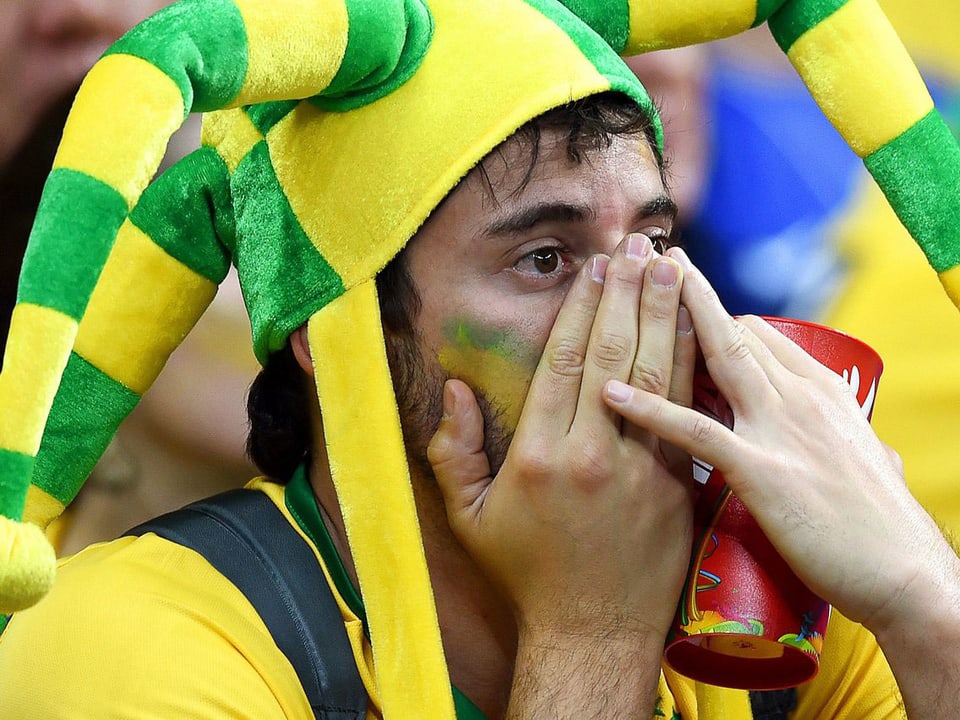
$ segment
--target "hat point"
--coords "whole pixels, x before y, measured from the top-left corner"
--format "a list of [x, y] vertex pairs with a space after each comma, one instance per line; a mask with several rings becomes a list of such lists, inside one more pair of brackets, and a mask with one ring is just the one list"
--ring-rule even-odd
[[9, 613], [30, 607], [40, 600], [52, 587], [56, 571], [56, 558], [54, 550], [41, 529], [32, 523], [22, 522], [0, 517], [0, 612]]

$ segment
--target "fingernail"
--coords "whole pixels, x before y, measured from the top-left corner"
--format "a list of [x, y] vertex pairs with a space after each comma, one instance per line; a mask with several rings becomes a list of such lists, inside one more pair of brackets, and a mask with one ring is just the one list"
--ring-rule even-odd
[[678, 334], [689, 334], [693, 329], [692, 319], [688, 310], [684, 305], [680, 305], [678, 309], [676, 330]]
[[632, 233], [625, 238], [624, 252], [628, 257], [641, 260], [647, 257], [652, 250], [652, 243], [648, 236], [638, 233]]
[[455, 412], [457, 399], [456, 398], [456, 394], [451, 387], [449, 381], [444, 384], [442, 408], [443, 409], [442, 420], [446, 421], [452, 418]]
[[682, 248], [675, 246], [669, 249], [669, 256], [676, 260], [681, 267], [686, 271], [693, 267], [691, 262], [688, 256]]
[[619, 381], [611, 380], [606, 384], [606, 393], [609, 398], [615, 402], [622, 403], [630, 399], [632, 392], [632, 388], [628, 385]]
[[670, 287], [677, 283], [679, 275], [679, 269], [678, 264], [670, 259], [664, 258], [658, 260], [655, 264], [652, 271], [652, 278], [655, 284], [663, 286]]
[[602, 283], [604, 282], [605, 274], [609, 259], [606, 256], [593, 256], [589, 262], [589, 270], [590, 276], [595, 282]]

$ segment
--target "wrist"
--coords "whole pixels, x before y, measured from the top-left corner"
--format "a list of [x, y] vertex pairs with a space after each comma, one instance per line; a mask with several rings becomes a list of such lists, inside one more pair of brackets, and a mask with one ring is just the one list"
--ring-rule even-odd
[[960, 644], [960, 557], [944, 542], [940, 560], [933, 562], [925, 561], [917, 564], [915, 573], [899, 592], [891, 596], [881, 609], [863, 623], [875, 636], [886, 654], [902, 652], [929, 652], [932, 637], [954, 649]]
[[619, 627], [599, 626], [588, 623], [579, 628], [550, 628], [542, 624], [520, 630], [509, 715], [510, 720], [549, 717], [557, 719], [591, 717], [598, 718], [649, 717], [652, 713], [657, 690], [665, 634], [634, 623]]

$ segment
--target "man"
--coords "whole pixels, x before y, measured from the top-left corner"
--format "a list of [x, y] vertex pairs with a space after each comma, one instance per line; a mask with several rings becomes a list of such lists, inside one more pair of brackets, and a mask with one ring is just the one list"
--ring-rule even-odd
[[[314, 379], [310, 456], [298, 470], [299, 452], [276, 454], [293, 474], [286, 487], [255, 481], [312, 544], [330, 579], [375, 716], [448, 716], [447, 672], [460, 717], [478, 709], [491, 717], [644, 717], [678, 708], [688, 716], [749, 717], [747, 695], [661, 678], [660, 657], [690, 550], [689, 451], [721, 468], [801, 576], [845, 612], [878, 632], [911, 710], [931, 717], [952, 707], [956, 660], [903, 633], [909, 621], [948, 636], [956, 631], [957, 559], [898, 480], [897, 469], [835, 377], [753, 321], [732, 321], [681, 253], [652, 247], [669, 236], [675, 211], [662, 181], [657, 133], [642, 95], [625, 80], [626, 66], [605, 64], [610, 82], [591, 84], [584, 101], [567, 106], [562, 97], [581, 87], [578, 70], [551, 86], [549, 108], [531, 109], [524, 99], [510, 99], [535, 121], [488, 151], [477, 141], [467, 167], [452, 161], [436, 170], [450, 186], [410, 193], [418, 211], [429, 215], [381, 282], [383, 312], [368, 313], [375, 295], [328, 242], [337, 229], [313, 237], [348, 286], [304, 324], [291, 307], [331, 288], [328, 275], [285, 256], [272, 275], [271, 243], [293, 242], [319, 220], [311, 210], [345, 187], [292, 183], [291, 169], [322, 183], [311, 163], [326, 163], [323, 143], [288, 154], [306, 134], [353, 120], [322, 114], [308, 102], [263, 113], [234, 112], [217, 155], [202, 151], [162, 182], [205, 180], [200, 204], [217, 209], [210, 223], [240, 266], [261, 352], [292, 349], [267, 361], [266, 378], [292, 356]], [[13, 618], [0, 643], [5, 707], [23, 715], [27, 695], [47, 703], [38, 712], [193, 717], [310, 717], [311, 709], [295, 674], [246, 598], [201, 557], [152, 533], [90, 548], [64, 563], [51, 596]], [[831, 635], [858, 669], [845, 675], [841, 659], [825, 657], [823, 677], [798, 695], [800, 713], [820, 718], [839, 703], [852, 717], [873, 702], [872, 717], [898, 717], [899, 691], [862, 630], [838, 618]], [[437, 34], [418, 74], [396, 96], [432, 80], [431, 53], [448, 51], [447, 32], [492, 22], [509, 36], [511, 27], [498, 12], [523, 12], [522, 42], [536, 36], [550, 51], [569, 53], [569, 44], [544, 39], [555, 30], [521, 3], [477, 8], [430, 3]], [[725, 433], [687, 409], [697, 344], [738, 417], [737, 434]], [[385, 339], [408, 451], [398, 471], [374, 358], [365, 339], [373, 320]], [[406, 508], [396, 486], [411, 487], [444, 662], [434, 667], [430, 623], [423, 623], [415, 552], [405, 535]], [[156, 218], [156, 194], [144, 195], [132, 216], [138, 231], [184, 253]], [[400, 250], [378, 244], [393, 226], [352, 227], [355, 237], [372, 239], [350, 263]], [[264, 200], [279, 185], [299, 224], [270, 209], [254, 215], [243, 203]], [[823, 498], [847, 490], [844, 507], [863, 507], [854, 524], [824, 513]], [[420, 162], [429, 169], [451, 136], [431, 124]], [[232, 172], [233, 227], [228, 227], [217, 162]], [[822, 468], [805, 485], [781, 487], [783, 468]], [[377, 212], [392, 220], [389, 203], [411, 189], [398, 185], [377, 194]], [[774, 530], [785, 505], [802, 520], [788, 538]], [[498, 120], [484, 95], [512, 90], [501, 85], [463, 98]], [[273, 316], [263, 321], [260, 291], [292, 288], [298, 293], [267, 296]], [[324, 212], [364, 213], [370, 204], [348, 202]], [[265, 231], [268, 244], [245, 244], [239, 235]], [[554, 74], [533, 65], [526, 69], [540, 86]], [[890, 535], [897, 554], [866, 541]], [[462, 112], [455, 136], [466, 133], [473, 116]], [[187, 206], [190, 230], [208, 233]], [[86, 657], [82, 668], [64, 666], [63, 657]], [[416, 292], [391, 296], [388, 281]], [[889, 528], [892, 507], [902, 520]], [[843, 442], [827, 443], [840, 427]]]

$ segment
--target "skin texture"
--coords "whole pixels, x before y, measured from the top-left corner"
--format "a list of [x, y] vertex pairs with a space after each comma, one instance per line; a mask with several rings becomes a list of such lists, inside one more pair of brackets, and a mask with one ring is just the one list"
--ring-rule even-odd
[[757, 317], [733, 320], [722, 308], [712, 288], [681, 251], [669, 250], [686, 271], [682, 301], [689, 308], [710, 374], [734, 411], [735, 430], [643, 391], [612, 380], [603, 391], [607, 403], [629, 421], [647, 429], [717, 466], [800, 579], [844, 613], [873, 632], [897, 677], [910, 718], [945, 718], [956, 712], [960, 698], [960, 661], [956, 652], [960, 629], [960, 561], [933, 521], [906, 489], [900, 457], [883, 445], [870, 428], [848, 384]]
[[[510, 145], [484, 162], [493, 192], [473, 172], [438, 209], [409, 245], [406, 260], [421, 298], [417, 346], [400, 354], [420, 370], [394, 374], [417, 379], [417, 389], [395, 380], [410, 454], [414, 486], [451, 678], [490, 717], [650, 716], [653, 707], [662, 645], [687, 564], [690, 532], [689, 459], [672, 451], [646, 432], [623, 425], [600, 401], [603, 382], [615, 377], [687, 403], [696, 343], [685, 319], [676, 329], [682, 276], [675, 261], [657, 255], [649, 237], [662, 241], [671, 231], [674, 213], [652, 152], [640, 137], [620, 138], [579, 165], [569, 160], [555, 133], [541, 140], [540, 159], [526, 188], [515, 193], [527, 168], [526, 152]], [[326, 469], [317, 462], [311, 468], [313, 484], [336, 535], [344, 535]], [[301, 330], [293, 346], [305, 369], [310, 365]], [[579, 690], [570, 697], [557, 696], [555, 690], [574, 682]], [[424, 399], [413, 414], [404, 395]], [[420, 452], [429, 457], [434, 473], [416, 461]], [[496, 371], [484, 366], [496, 348]], [[628, 665], [638, 669], [625, 676], [613, 670]], [[488, 442], [490, 433], [513, 442]]]
[[[756, 318], [732, 320], [701, 273], [675, 248], [659, 256], [647, 238], [669, 234], [674, 219], [652, 153], [638, 140], [620, 138], [579, 165], [570, 161], [549, 132], [528, 186], [514, 193], [525, 166], [511, 145], [484, 163], [493, 192], [472, 173], [441, 205], [404, 252], [423, 305], [394, 375], [411, 459], [411, 473], [451, 679], [490, 718], [650, 717], [665, 639], [689, 559], [692, 505], [689, 452], [718, 466], [799, 576], [840, 610], [875, 633], [895, 673], [912, 718], [948, 717], [959, 704], [960, 561], [904, 486], [900, 464], [870, 429], [848, 385]], [[732, 432], [689, 409], [696, 346], [737, 418]], [[311, 464], [311, 480], [339, 550], [353, 573], [337, 500], [322, 455]], [[294, 353], [309, 373], [310, 361], [303, 329], [293, 335]], [[324, 447], [318, 419], [314, 447]]]

